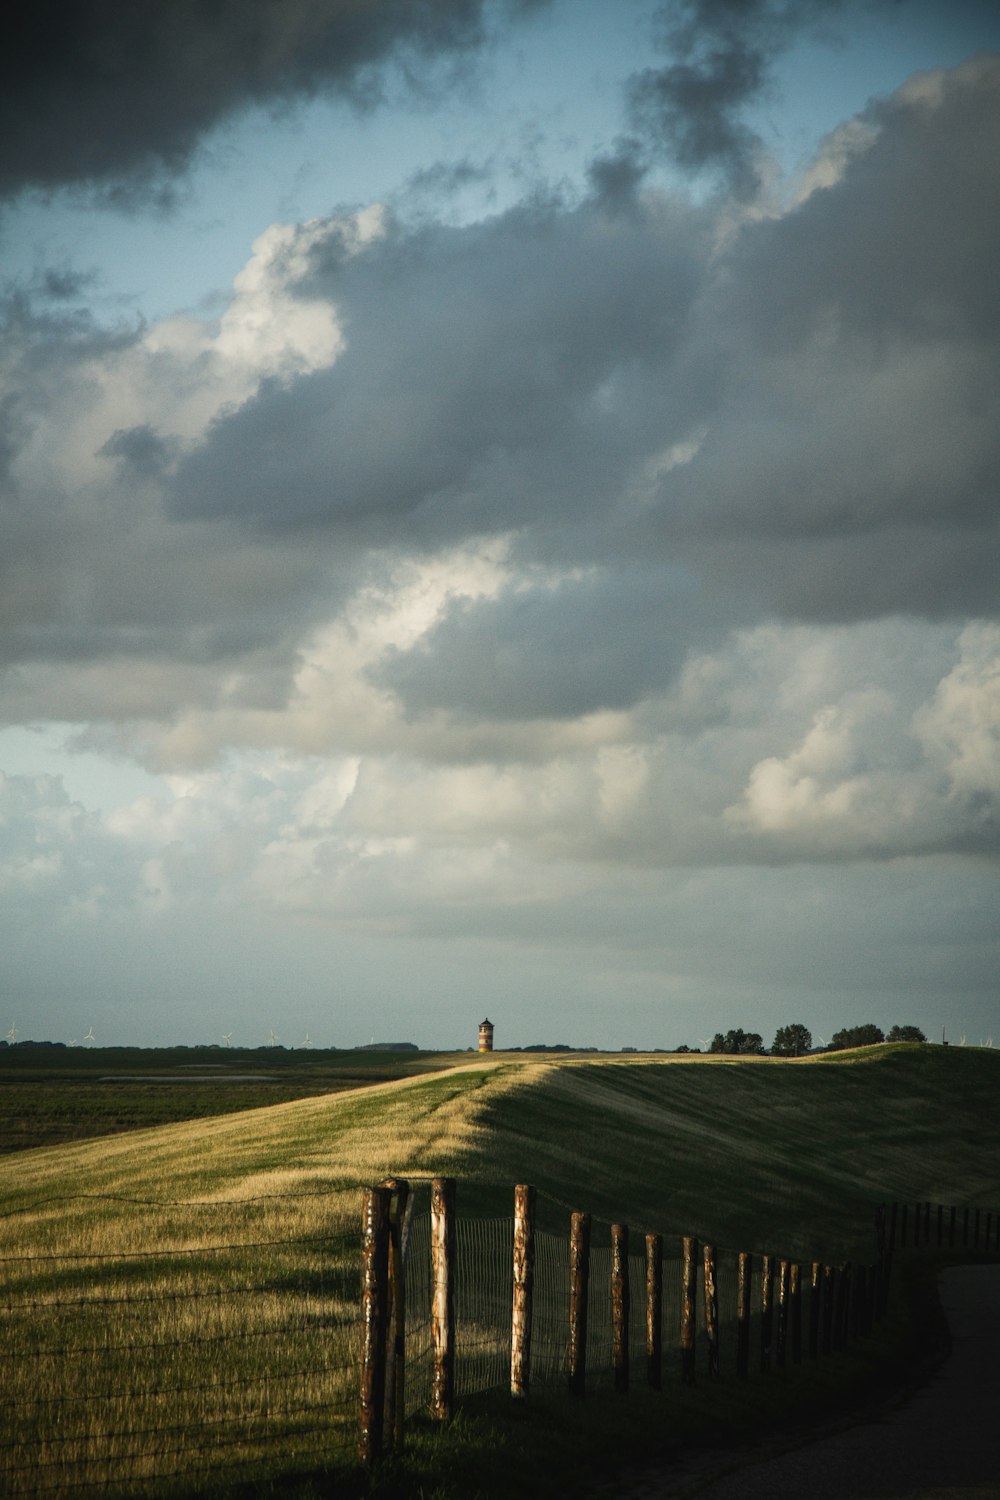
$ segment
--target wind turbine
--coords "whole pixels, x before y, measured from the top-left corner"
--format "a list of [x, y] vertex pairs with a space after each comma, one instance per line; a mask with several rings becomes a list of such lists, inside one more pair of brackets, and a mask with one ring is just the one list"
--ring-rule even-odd
[[12, 1023], [7, 1035], [7, 1039], [12, 1045], [16, 1043], [17, 1035], [17, 1031], [16, 1024]]
[[89, 1043], [93, 1044], [96, 1040], [92, 1026], [91, 1026], [83, 1039], [85, 1043]]
[[307, 1033], [301, 1046], [306, 1049], [311, 1049], [313, 1045], [310, 1035]]
[[223, 1035], [223, 1040], [226, 1047], [229, 1048], [232, 1046], [232, 1033], [228, 1033]]
[[269, 1041], [268, 1045], [272, 1047], [276, 1046], [279, 1040], [278, 1037], [272, 1029], [269, 1034]]

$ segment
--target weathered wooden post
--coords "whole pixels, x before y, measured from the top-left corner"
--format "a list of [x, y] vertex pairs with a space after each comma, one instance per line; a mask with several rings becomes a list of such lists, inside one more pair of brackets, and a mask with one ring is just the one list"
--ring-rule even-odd
[[409, 1183], [403, 1178], [387, 1178], [380, 1186], [390, 1191], [388, 1273], [388, 1314], [384, 1433], [386, 1446], [401, 1450], [404, 1444], [405, 1400], [405, 1356], [406, 1300], [403, 1235], [409, 1200]]
[[703, 1281], [705, 1328], [708, 1353], [708, 1371], [710, 1379], [718, 1379], [721, 1373], [720, 1364], [719, 1327], [716, 1264], [716, 1254], [714, 1246], [706, 1245], [703, 1248]]
[[362, 1238], [360, 1386], [358, 1415], [359, 1425], [359, 1455], [362, 1463], [369, 1467], [374, 1465], [382, 1452], [385, 1397], [386, 1352], [386, 1334], [388, 1310], [389, 1214], [391, 1194], [387, 1188], [364, 1189], [362, 1204]]
[[848, 1336], [849, 1314], [851, 1287], [851, 1264], [847, 1262], [838, 1268], [836, 1290], [834, 1335], [833, 1336], [833, 1347], [838, 1350], [846, 1346]]
[[819, 1352], [820, 1324], [823, 1288], [822, 1267], [821, 1262], [813, 1261], [811, 1265], [810, 1282], [810, 1317], [808, 1347], [809, 1359], [817, 1359]]
[[433, 1363], [431, 1401], [431, 1416], [438, 1421], [449, 1421], [454, 1412], [455, 1343], [455, 1298], [456, 1244], [455, 1211], [456, 1185], [453, 1178], [433, 1178], [431, 1189], [431, 1269], [432, 1291], [431, 1328]]
[[833, 1266], [823, 1264], [823, 1311], [821, 1335], [821, 1352], [825, 1357], [831, 1353], [835, 1295], [836, 1275]]
[[535, 1188], [527, 1183], [515, 1186], [513, 1242], [513, 1290], [511, 1336], [511, 1395], [518, 1398], [526, 1397], [529, 1390], [535, 1244], [534, 1239], [535, 1215]]
[[696, 1362], [695, 1358], [696, 1342], [695, 1326], [696, 1320], [698, 1240], [694, 1237], [686, 1236], [682, 1238], [682, 1285], [680, 1342], [682, 1383], [693, 1386], [696, 1380]]
[[736, 1333], [737, 1343], [737, 1375], [742, 1378], [747, 1378], [749, 1371], [751, 1299], [752, 1295], [752, 1255], [747, 1252], [739, 1252], [737, 1267], [737, 1307], [736, 1311], [737, 1325]]
[[856, 1280], [856, 1337], [866, 1337], [871, 1333], [870, 1314], [870, 1302], [868, 1280], [868, 1268], [862, 1264], [857, 1267]]
[[796, 1365], [802, 1364], [802, 1309], [801, 1286], [801, 1268], [798, 1262], [792, 1262], [790, 1266], [789, 1279], [792, 1363]]
[[570, 1288], [568, 1360], [568, 1387], [571, 1395], [583, 1396], [585, 1389], [591, 1217], [588, 1213], [574, 1212], [571, 1217], [571, 1228], [569, 1254]]
[[629, 1387], [629, 1334], [630, 1312], [629, 1255], [629, 1232], [627, 1224], [613, 1224], [611, 1228], [611, 1286], [614, 1388], [617, 1393], [627, 1394]]
[[765, 1254], [762, 1258], [761, 1285], [760, 1365], [761, 1373], [769, 1373], [771, 1368], [772, 1339], [773, 1335], [773, 1303], [774, 1257]]
[[787, 1259], [780, 1259], [778, 1267], [777, 1288], [777, 1324], [775, 1344], [775, 1361], [778, 1368], [784, 1368], [786, 1361], [786, 1353], [788, 1326], [789, 1282], [789, 1263]]
[[646, 1320], [647, 1382], [651, 1389], [660, 1390], [662, 1382], [662, 1235], [647, 1232], [645, 1239], [646, 1251]]

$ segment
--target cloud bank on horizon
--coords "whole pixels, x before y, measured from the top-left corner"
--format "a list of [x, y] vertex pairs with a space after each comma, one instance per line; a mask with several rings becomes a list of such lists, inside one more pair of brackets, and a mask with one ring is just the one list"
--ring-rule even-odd
[[[359, 1007], [419, 1041], [449, 1040], [477, 994], [504, 1008], [519, 1039], [672, 1045], [709, 1025], [965, 1020], [962, 1029], [992, 1029], [1000, 806], [1000, 288], [1000, 57], [987, 51], [909, 77], [841, 122], [791, 181], [776, 170], [754, 109], [775, 96], [774, 62], [853, 8], [698, 0], [641, 10], [659, 53], [620, 80], [621, 134], [593, 149], [578, 181], [536, 175], [516, 200], [476, 216], [447, 213], [447, 164], [428, 162], [424, 181], [444, 185], [436, 211], [366, 200], [298, 221], [262, 223], [223, 311], [127, 321], [99, 316], [87, 274], [48, 265], [7, 285], [0, 363], [0, 716], [8, 729], [61, 726], [67, 773], [0, 775], [0, 881], [11, 941], [7, 992], [56, 1035], [78, 953], [86, 998], [111, 994], [101, 1027], [152, 1036], [156, 994], [191, 1028], [205, 1016], [198, 985], [221, 984], [217, 1023], [242, 1012], [263, 1031], [263, 999], [246, 997], [246, 967], [272, 962], [313, 1031], [324, 1011], [315, 976], [331, 958], [352, 976], [333, 1030]], [[41, 193], [53, 213], [82, 194], [108, 213], [162, 213], [211, 131], [254, 106], [286, 110], [331, 90], [370, 111], [390, 108], [386, 71], [428, 111], [445, 79], [470, 92], [495, 49], [530, 45], [545, 5], [442, 0], [413, 4], [190, 7], [140, 29], [132, 6], [32, 6], [9, 58], [0, 185], [11, 207]], [[149, 793], [96, 802], [68, 791], [74, 751], [149, 771]], [[225, 979], [212, 947], [251, 927], [245, 958]]]

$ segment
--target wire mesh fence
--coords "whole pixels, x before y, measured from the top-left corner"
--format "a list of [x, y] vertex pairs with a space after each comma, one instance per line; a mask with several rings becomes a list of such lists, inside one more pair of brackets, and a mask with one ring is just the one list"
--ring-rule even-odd
[[[357, 1233], [271, 1233], [261, 1239], [259, 1204], [216, 1204], [195, 1245], [171, 1244], [172, 1222], [205, 1206], [133, 1204], [137, 1237], [155, 1248], [108, 1252], [89, 1247], [108, 1237], [99, 1216], [77, 1236], [74, 1250], [47, 1249], [45, 1228], [25, 1250], [0, 1256], [0, 1310], [4, 1331], [0, 1378], [0, 1492], [13, 1495], [91, 1492], [120, 1495], [225, 1482], [323, 1462], [354, 1451], [357, 1372]], [[294, 1229], [301, 1205], [288, 1198], [278, 1216]]]

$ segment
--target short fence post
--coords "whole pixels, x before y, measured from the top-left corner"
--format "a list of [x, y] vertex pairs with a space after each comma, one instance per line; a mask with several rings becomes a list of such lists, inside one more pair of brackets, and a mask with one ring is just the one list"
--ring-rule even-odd
[[798, 1262], [792, 1262], [790, 1266], [789, 1281], [789, 1291], [791, 1315], [791, 1334], [792, 1362], [796, 1365], [801, 1364], [802, 1354], [802, 1309], [801, 1286], [801, 1268]]
[[[888, 1248], [890, 1252], [896, 1248], [897, 1237], [898, 1203], [894, 1201], [890, 1207], [890, 1224], [888, 1236]], [[881, 1253], [883, 1247], [880, 1242], [879, 1247]]]
[[611, 1285], [614, 1387], [617, 1393], [627, 1394], [629, 1387], [629, 1334], [630, 1312], [629, 1255], [629, 1233], [627, 1224], [613, 1224], [611, 1228]]
[[928, 1200], [924, 1206], [924, 1234], [923, 1243], [925, 1247], [929, 1247], [931, 1238], [931, 1213], [932, 1205]]
[[535, 1188], [527, 1183], [515, 1186], [513, 1244], [513, 1289], [511, 1335], [511, 1395], [518, 1398], [526, 1397], [529, 1389], [533, 1296], [534, 1262]]
[[571, 1228], [569, 1254], [570, 1266], [570, 1288], [568, 1366], [568, 1386], [570, 1394], [580, 1396], [584, 1394], [585, 1388], [591, 1218], [588, 1213], [574, 1212], [571, 1217]]
[[955, 1242], [956, 1218], [956, 1209], [954, 1205], [950, 1207], [949, 1216], [949, 1247], [953, 1247]]
[[384, 1433], [386, 1446], [401, 1450], [404, 1444], [405, 1402], [405, 1359], [406, 1295], [403, 1250], [403, 1227], [407, 1219], [409, 1184], [405, 1179], [388, 1178], [380, 1186], [388, 1189], [391, 1195], [389, 1214], [387, 1362], [386, 1368]]
[[749, 1369], [750, 1326], [752, 1287], [752, 1255], [747, 1252], [739, 1252], [737, 1271], [737, 1307], [736, 1311], [737, 1323], [736, 1335], [737, 1339], [737, 1375], [742, 1378], [747, 1378]]
[[976, 1208], [974, 1218], [974, 1237], [973, 1242], [974, 1248], [978, 1249], [980, 1240], [980, 1209]]
[[908, 1204], [904, 1202], [901, 1207], [900, 1226], [900, 1248], [905, 1249], [907, 1244], [908, 1212]]
[[835, 1288], [835, 1275], [834, 1268], [829, 1265], [823, 1264], [823, 1309], [820, 1350], [824, 1356], [830, 1355], [832, 1347], [832, 1334]]
[[761, 1285], [760, 1365], [761, 1373], [768, 1373], [771, 1368], [771, 1355], [773, 1320], [773, 1290], [774, 1270], [773, 1257], [765, 1254], [762, 1258]]
[[775, 1361], [778, 1368], [784, 1368], [786, 1361], [786, 1354], [788, 1323], [789, 1266], [787, 1258], [779, 1260], [777, 1284], [777, 1327], [775, 1345]]
[[963, 1217], [962, 1240], [963, 1247], [967, 1247], [968, 1243], [969, 1227], [969, 1208], [965, 1207], [963, 1211]]
[[717, 1379], [720, 1375], [720, 1358], [718, 1304], [715, 1247], [706, 1244], [703, 1248], [703, 1277], [705, 1328], [708, 1353], [708, 1372], [710, 1378]]
[[686, 1236], [682, 1238], [682, 1286], [680, 1343], [682, 1380], [684, 1384], [693, 1386], [696, 1382], [695, 1331], [697, 1291], [697, 1265], [698, 1243], [696, 1237]]
[[660, 1390], [662, 1381], [662, 1236], [655, 1233], [647, 1233], [645, 1241], [646, 1247], [646, 1294], [647, 1372], [647, 1382], [651, 1389]]
[[839, 1268], [837, 1282], [836, 1314], [834, 1344], [837, 1349], [845, 1347], [848, 1339], [850, 1299], [851, 1295], [851, 1264], [848, 1262]]
[[456, 1185], [453, 1178], [433, 1178], [431, 1190], [431, 1268], [432, 1290], [431, 1327], [433, 1358], [431, 1413], [433, 1418], [440, 1421], [450, 1421], [454, 1411], [455, 1341], [455, 1248], [456, 1244], [455, 1211]]
[[823, 1289], [822, 1264], [814, 1260], [811, 1264], [808, 1352], [810, 1359], [817, 1359], [819, 1352], [819, 1345], [821, 1310]]
[[389, 1286], [389, 1215], [391, 1192], [385, 1188], [365, 1188], [363, 1195], [362, 1218], [362, 1312], [359, 1407], [359, 1456], [364, 1465], [372, 1467], [382, 1451], [385, 1398], [386, 1344]]

